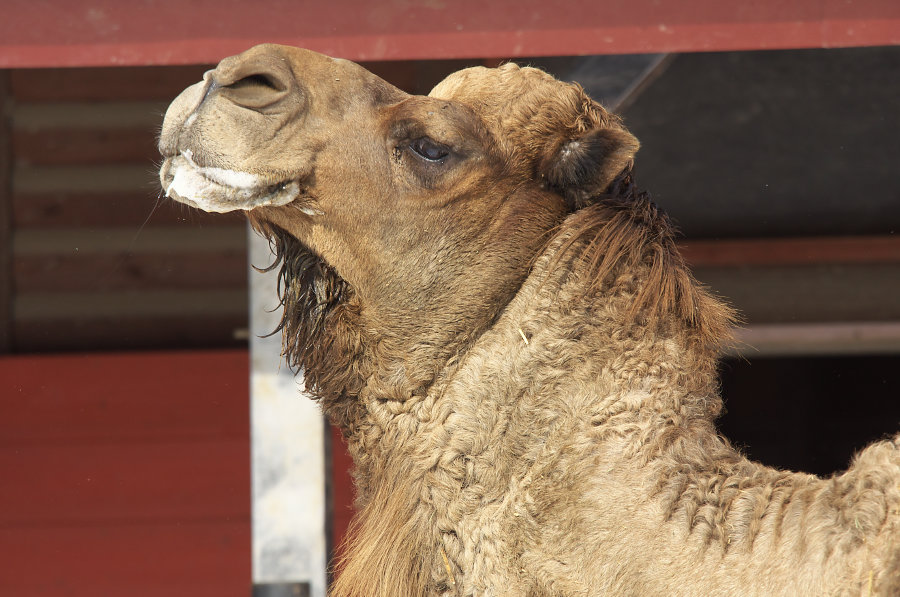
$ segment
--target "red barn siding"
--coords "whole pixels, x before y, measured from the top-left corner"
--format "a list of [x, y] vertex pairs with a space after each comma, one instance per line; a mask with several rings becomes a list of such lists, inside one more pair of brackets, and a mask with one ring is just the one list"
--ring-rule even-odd
[[888, 45], [900, 42], [900, 9], [896, 0], [758, 0], [748, 3], [713, 0], [637, 0], [600, 2], [583, 0], [553, 3], [542, 0], [427, 2], [371, 2], [355, 0], [324, 2], [213, 0], [148, 0], [128, 2], [117, 0], [5, 0], [4, 21], [0, 21], [0, 67], [209, 63], [263, 41], [287, 43], [354, 60], [382, 60], [700, 51], [874, 45]]
[[353, 502], [355, 494], [350, 473], [353, 463], [341, 434], [337, 428], [332, 427], [331, 443], [331, 477], [330, 481], [332, 485], [332, 519], [331, 524], [332, 544], [337, 554], [345, 536], [354, 513]]
[[0, 358], [0, 563], [0, 594], [34, 597], [68, 595], [195, 596], [247, 596], [250, 585], [250, 462], [247, 351], [178, 352]]

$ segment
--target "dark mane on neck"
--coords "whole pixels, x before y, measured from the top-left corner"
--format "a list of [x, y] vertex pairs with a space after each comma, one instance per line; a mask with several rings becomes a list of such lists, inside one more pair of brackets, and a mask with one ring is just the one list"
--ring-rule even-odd
[[251, 219], [252, 226], [268, 240], [275, 259], [268, 267], [255, 269], [263, 273], [279, 267], [277, 291], [283, 310], [281, 322], [270, 334], [282, 333], [282, 352], [290, 368], [303, 371], [307, 390], [319, 401], [332, 422], [344, 429], [359, 419], [360, 406], [357, 397], [362, 385], [364, 372], [360, 370], [364, 361], [364, 350], [358, 322], [359, 313], [352, 288], [323, 260], [285, 230], [273, 225]]
[[627, 169], [615, 179], [604, 194], [575, 201], [576, 210], [564, 223], [556, 236], [566, 238], [557, 254], [561, 256], [576, 248], [581, 251], [591, 277], [587, 292], [592, 295], [611, 287], [622, 274], [633, 272], [641, 277], [627, 315], [631, 320], [655, 325], [677, 318], [698, 333], [701, 342], [716, 346], [728, 340], [736, 318], [734, 310], [710, 294], [693, 276], [674, 243], [675, 231], [667, 215], [654, 204], [649, 194], [636, 188], [631, 170]]

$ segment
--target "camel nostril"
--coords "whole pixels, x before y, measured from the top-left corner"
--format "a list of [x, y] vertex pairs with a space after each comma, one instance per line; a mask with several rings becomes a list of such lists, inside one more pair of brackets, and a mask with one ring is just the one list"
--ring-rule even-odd
[[258, 91], [265, 91], [265, 89], [276, 92], [282, 92], [286, 90], [285, 86], [281, 84], [278, 80], [270, 76], [263, 74], [254, 74], [243, 78], [225, 87], [233, 90], [238, 89], [243, 90], [255, 88]]
[[284, 99], [290, 90], [291, 86], [276, 75], [264, 72], [256, 72], [239, 78], [228, 84], [218, 84], [219, 92], [235, 103], [243, 107], [251, 109], [260, 109], [270, 107]]
[[238, 107], [268, 114], [286, 112], [304, 112], [307, 102], [307, 94], [302, 82], [298, 80], [280, 48], [265, 45], [252, 48], [242, 54], [223, 59], [217, 66], [204, 77], [208, 84], [207, 99], [214, 97]]

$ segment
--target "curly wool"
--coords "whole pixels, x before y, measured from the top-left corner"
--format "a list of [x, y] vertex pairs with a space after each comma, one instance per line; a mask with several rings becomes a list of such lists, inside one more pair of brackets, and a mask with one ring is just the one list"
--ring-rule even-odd
[[[391, 401], [364, 389], [360, 395], [366, 414], [349, 437], [361, 490], [360, 510], [334, 592], [338, 595], [546, 596], [631, 595], [891, 595], [900, 590], [897, 550], [900, 543], [900, 437], [868, 447], [845, 474], [828, 479], [770, 469], [746, 460], [716, 433], [713, 422], [722, 407], [717, 392], [716, 355], [732, 313], [692, 280], [674, 250], [666, 219], [641, 217], [650, 207], [645, 199], [599, 203], [586, 228], [583, 213], [573, 214], [500, 317], [466, 352], [450, 362], [425, 394], [406, 401]], [[625, 212], [627, 237], [642, 239], [605, 267], [591, 257], [610, 224]], [[646, 298], [670, 287], [675, 289], [655, 301]]]

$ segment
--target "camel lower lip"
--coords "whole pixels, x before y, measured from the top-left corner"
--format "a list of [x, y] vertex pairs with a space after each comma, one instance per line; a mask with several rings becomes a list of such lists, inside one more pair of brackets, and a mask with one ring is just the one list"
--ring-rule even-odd
[[190, 150], [167, 159], [162, 170], [163, 185], [167, 196], [175, 200], [208, 212], [224, 213], [239, 210], [250, 210], [258, 207], [287, 205], [300, 195], [300, 184], [296, 181], [287, 181], [270, 184], [257, 174], [218, 168], [200, 166], [193, 161]]

